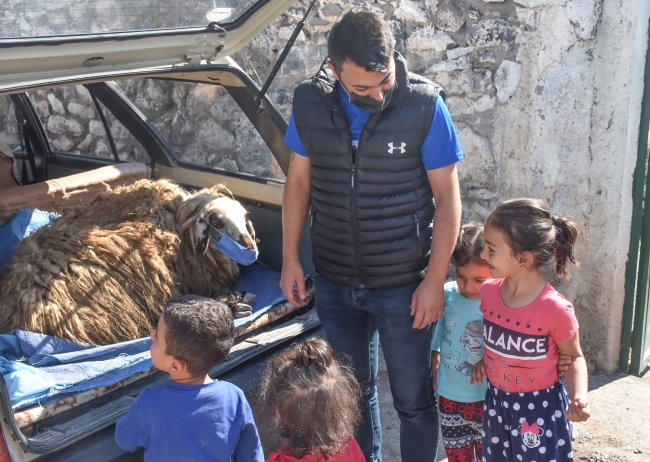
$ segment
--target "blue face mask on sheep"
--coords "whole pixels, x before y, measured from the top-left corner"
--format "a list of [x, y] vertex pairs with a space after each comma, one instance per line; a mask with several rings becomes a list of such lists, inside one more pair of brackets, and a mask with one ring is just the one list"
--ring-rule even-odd
[[208, 225], [210, 232], [210, 238], [220, 252], [241, 265], [248, 266], [252, 264], [257, 260], [259, 253], [258, 249], [249, 249], [242, 246], [229, 236], [211, 225], [207, 220], [202, 220]]

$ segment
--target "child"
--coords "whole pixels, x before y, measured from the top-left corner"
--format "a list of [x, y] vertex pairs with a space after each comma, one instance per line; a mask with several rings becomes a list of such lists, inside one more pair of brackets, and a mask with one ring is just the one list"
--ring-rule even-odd
[[444, 287], [445, 295], [443, 313], [436, 326], [431, 349], [431, 365], [433, 376], [433, 386], [439, 396], [440, 422], [444, 446], [449, 462], [470, 462], [482, 459], [481, 426], [485, 393], [488, 385], [470, 384], [468, 378], [471, 374], [472, 368], [483, 356], [483, 315], [480, 309], [479, 291], [482, 285], [490, 276], [490, 269], [486, 262], [479, 257], [483, 247], [483, 230], [481, 225], [473, 223], [462, 226], [451, 258], [456, 269], [456, 281], [446, 283]]
[[352, 435], [360, 416], [359, 401], [360, 390], [352, 372], [335, 360], [331, 347], [325, 340], [314, 337], [285, 351], [270, 361], [263, 375], [260, 391], [260, 402], [269, 410], [275, 413], [288, 439], [288, 445], [269, 455], [267, 462], [365, 462], [363, 453]]
[[[489, 215], [484, 228], [485, 247], [480, 256], [489, 263], [492, 279], [484, 284], [480, 294], [484, 322], [485, 358], [474, 367], [472, 382], [481, 383], [484, 376], [488, 378], [483, 425], [483, 456], [485, 461], [528, 462], [568, 461], [573, 458], [571, 446], [571, 423], [588, 419], [591, 413], [587, 400], [587, 368], [579, 343], [578, 323], [572, 305], [549, 284], [539, 272], [539, 268], [554, 260], [556, 272], [561, 278], [567, 276], [569, 263], [578, 264], [574, 254], [574, 246], [579, 230], [578, 226], [566, 218], [555, 216], [543, 201], [532, 199], [516, 199], [499, 204]], [[556, 366], [559, 351], [574, 358], [565, 374], [569, 399], [560, 381]]]
[[125, 415], [117, 422], [115, 436], [118, 445], [128, 451], [134, 451], [141, 447], [145, 448], [144, 461], [212, 461], [263, 462], [263, 452], [250, 407], [242, 391], [232, 384], [211, 379], [207, 372], [225, 359], [234, 341], [234, 325], [232, 311], [223, 303], [210, 299], [193, 296], [186, 296], [167, 303], [156, 328], [151, 333], [152, 343], [150, 348], [153, 365], [170, 374], [170, 383], [145, 390], [133, 402]]

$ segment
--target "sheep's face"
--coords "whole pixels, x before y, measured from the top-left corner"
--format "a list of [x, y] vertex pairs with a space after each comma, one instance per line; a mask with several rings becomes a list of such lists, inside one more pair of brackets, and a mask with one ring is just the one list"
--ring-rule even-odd
[[201, 255], [206, 253], [210, 245], [214, 246], [210, 238], [210, 228], [204, 221], [208, 221], [211, 226], [224, 234], [226, 234], [243, 247], [250, 249], [256, 249], [256, 242], [255, 233], [251, 222], [248, 217], [248, 213], [240, 203], [228, 197], [224, 196], [213, 200], [205, 208], [205, 212], [202, 220], [198, 220], [197, 225], [197, 236], [199, 236], [197, 243], [197, 253]]

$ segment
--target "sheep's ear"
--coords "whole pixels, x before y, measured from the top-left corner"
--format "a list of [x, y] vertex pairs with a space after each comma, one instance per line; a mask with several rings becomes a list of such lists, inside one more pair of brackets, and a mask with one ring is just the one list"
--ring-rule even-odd
[[197, 255], [204, 255], [207, 251], [209, 245], [210, 239], [209, 226], [202, 220], [198, 220], [196, 224], [196, 234], [197, 238], [196, 247], [196, 251]]

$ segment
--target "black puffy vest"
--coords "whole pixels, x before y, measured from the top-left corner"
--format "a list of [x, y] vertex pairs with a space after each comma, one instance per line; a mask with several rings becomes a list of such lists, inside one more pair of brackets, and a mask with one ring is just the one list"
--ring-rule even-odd
[[382, 113], [370, 116], [361, 134], [354, 164], [349, 128], [334, 85], [336, 80], [325, 63], [313, 79], [302, 83], [296, 88], [293, 103], [293, 115], [297, 130], [309, 156], [311, 167], [311, 234], [314, 264], [319, 274], [326, 279], [346, 286], [372, 288], [406, 285], [421, 280], [428, 263], [432, 238], [432, 223], [435, 209], [431, 187], [421, 158], [421, 148], [430, 128], [440, 87], [421, 77], [407, 72], [403, 59], [396, 53], [396, 78], [398, 86]]

